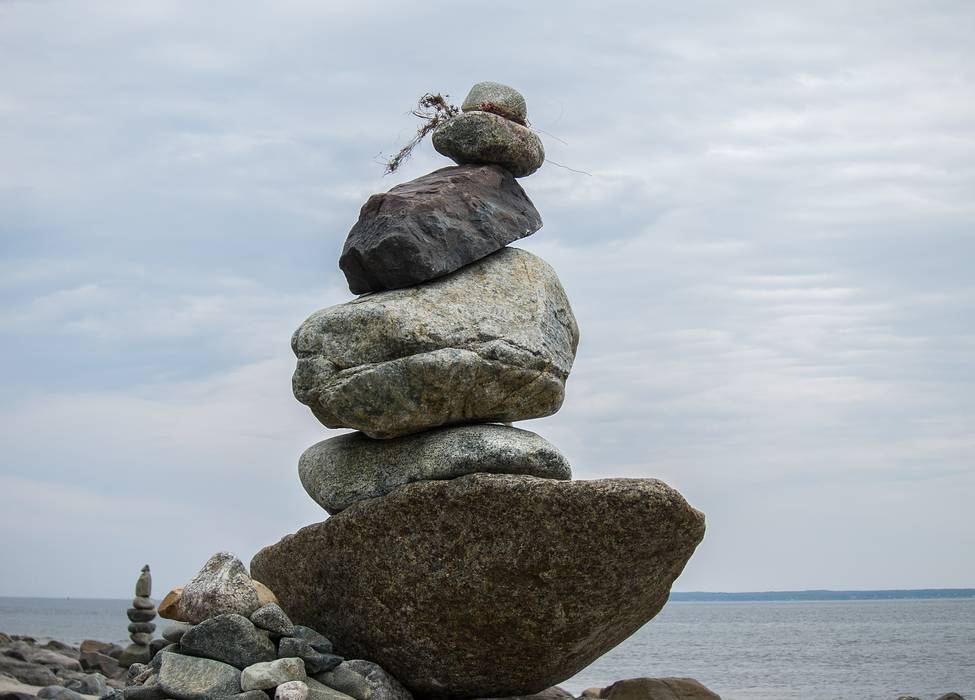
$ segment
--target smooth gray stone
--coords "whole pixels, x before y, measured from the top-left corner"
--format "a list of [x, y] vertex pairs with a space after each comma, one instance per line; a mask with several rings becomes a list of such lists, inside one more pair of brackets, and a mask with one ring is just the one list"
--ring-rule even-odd
[[451, 424], [482, 422], [506, 422], [550, 415], [558, 410], [564, 398], [564, 386], [574, 360], [579, 334], [569, 302], [553, 269], [540, 258], [520, 249], [504, 248], [456, 272], [423, 285], [373, 294], [316, 312], [296, 331], [291, 344], [298, 359], [293, 385], [295, 395], [326, 427], [359, 429], [373, 438], [391, 438]]
[[100, 696], [108, 692], [109, 688], [106, 677], [100, 673], [92, 673], [88, 674], [78, 674], [70, 677], [66, 677], [63, 684], [66, 688], [82, 694]]
[[307, 700], [309, 693], [308, 684], [304, 681], [288, 681], [276, 687], [274, 694], [274, 700]]
[[150, 659], [150, 652], [148, 646], [143, 644], [132, 643], [124, 650], [118, 661], [119, 665], [127, 668], [136, 663], [142, 664], [147, 663]]
[[172, 643], [178, 643], [185, 633], [193, 627], [190, 624], [181, 622], [174, 622], [166, 625], [166, 626], [162, 631], [162, 637]]
[[151, 588], [152, 584], [150, 568], [147, 564], [142, 569], [140, 575], [137, 580], [135, 588], [135, 596], [147, 598], [151, 595]]
[[171, 642], [163, 638], [153, 638], [149, 645], [150, 653], [151, 657], [153, 657], [165, 648], [175, 645]]
[[315, 679], [358, 700], [413, 700], [412, 694], [395, 679], [378, 665], [369, 661], [356, 659], [345, 661], [330, 672], [316, 675]]
[[135, 685], [124, 688], [123, 695], [124, 700], [164, 700], [168, 697], [166, 692], [157, 685]]
[[449, 119], [433, 131], [432, 140], [435, 150], [458, 164], [494, 164], [505, 168], [515, 177], [525, 177], [537, 171], [545, 161], [545, 151], [541, 140], [536, 133], [527, 127], [493, 113], [482, 111], [469, 111]]
[[85, 700], [82, 695], [77, 692], [60, 685], [51, 685], [40, 689], [37, 693], [36, 697], [46, 700]]
[[156, 613], [154, 609], [147, 610], [145, 609], [129, 608], [127, 611], [127, 615], [130, 621], [135, 623], [146, 622], [150, 622], [156, 617]]
[[387, 440], [375, 440], [359, 432], [343, 435], [320, 442], [307, 449], [299, 459], [299, 475], [303, 486], [312, 499], [333, 515], [360, 500], [382, 496], [407, 483], [433, 479], [449, 479], [476, 472], [521, 474], [563, 480], [571, 479], [571, 469], [565, 457], [550, 443], [533, 432], [498, 424], [478, 424], [444, 428]]
[[428, 281], [452, 272], [538, 230], [542, 222], [537, 210], [513, 176], [501, 167], [489, 165], [467, 165], [444, 168], [393, 188], [386, 193], [371, 196], [362, 208], [358, 220], [349, 233], [339, 263], [354, 294], [400, 288]]
[[148, 646], [152, 639], [151, 633], [137, 632], [130, 634], [130, 638], [133, 643], [137, 645], [144, 646], [148, 649]]
[[162, 652], [161, 665], [158, 676], [158, 685], [172, 698], [179, 700], [209, 700], [213, 698], [236, 695], [241, 692], [241, 671], [230, 665], [217, 661], [166, 652]]
[[269, 603], [254, 611], [250, 618], [254, 625], [275, 635], [286, 636], [294, 635], [294, 625], [280, 606], [275, 603]]
[[311, 675], [332, 670], [344, 660], [340, 657], [332, 654], [325, 654], [317, 651], [306, 641], [298, 638], [290, 637], [284, 637], [279, 642], [277, 658], [287, 658], [294, 657], [302, 659], [305, 664], [306, 674]]
[[244, 669], [241, 678], [241, 686], [244, 691], [257, 689], [264, 690], [273, 688], [282, 683], [295, 680], [305, 681], [307, 677], [305, 670], [304, 662], [299, 658], [283, 658], [274, 661], [254, 664]]
[[[573, 675], [638, 630], [661, 610], [674, 583], [705, 533], [704, 517], [668, 485], [653, 479], [607, 479], [592, 481], [562, 481], [515, 475], [473, 474], [450, 480], [412, 482], [381, 498], [362, 501], [321, 523], [311, 525], [258, 552], [250, 565], [254, 575], [272, 588], [294, 620], [322, 630], [347, 655], [373, 660], [418, 696], [501, 697], [537, 693]], [[363, 584], [381, 580], [381, 587]]]
[[311, 678], [307, 678], [304, 682], [308, 689], [308, 700], [357, 700], [341, 692]]
[[255, 586], [242, 563], [230, 552], [219, 552], [211, 557], [194, 578], [184, 586], [179, 604], [179, 609], [182, 620], [192, 624], [196, 624], [214, 616], [227, 613], [234, 613], [247, 617], [261, 606]]
[[156, 625], [151, 622], [133, 622], [128, 625], [128, 631], [131, 633], [151, 633], [155, 631]]
[[328, 654], [333, 653], [333, 645], [331, 641], [323, 635], [315, 630], [309, 627], [301, 625], [295, 625], [293, 634], [291, 636], [301, 639], [309, 643], [313, 649], [321, 653]]
[[232, 697], [230, 700], [268, 700], [268, 694], [261, 690], [251, 690], [249, 691], [242, 692]]
[[461, 108], [463, 112], [478, 111], [484, 111], [494, 113], [524, 125], [527, 121], [527, 107], [525, 99], [522, 94], [513, 88], [496, 82], [484, 81], [474, 85], [463, 102]]
[[195, 626], [184, 634], [179, 643], [181, 653], [220, 661], [242, 669], [257, 663], [274, 660], [277, 656], [275, 646], [266, 635], [261, 631], [247, 618], [237, 614], [223, 614], [208, 619]]
[[149, 597], [144, 597], [138, 596], [133, 599], [133, 607], [137, 609], [146, 610], [154, 610], [155, 608], [154, 604]]

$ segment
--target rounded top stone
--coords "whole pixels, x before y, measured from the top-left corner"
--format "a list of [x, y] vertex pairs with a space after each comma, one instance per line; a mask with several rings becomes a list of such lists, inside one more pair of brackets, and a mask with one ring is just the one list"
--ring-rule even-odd
[[527, 107], [525, 99], [522, 94], [513, 88], [496, 82], [487, 81], [474, 84], [461, 106], [463, 112], [478, 111], [485, 111], [494, 113], [523, 125], [527, 123]]

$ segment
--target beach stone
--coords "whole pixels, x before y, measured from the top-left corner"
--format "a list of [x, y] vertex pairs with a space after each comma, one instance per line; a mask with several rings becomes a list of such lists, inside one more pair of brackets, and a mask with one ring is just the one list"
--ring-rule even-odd
[[257, 593], [260, 606], [266, 605], [272, 603], [280, 605], [280, 602], [275, 594], [269, 588], [259, 581], [253, 579], [253, 583]]
[[937, 700], [965, 700], [965, 698], [959, 694], [955, 692], [950, 692], [939, 697]]
[[182, 587], [177, 587], [166, 594], [160, 603], [157, 609], [158, 615], [163, 618], [173, 620], [180, 620], [179, 606], [183, 589]]
[[[559, 687], [555, 686], [531, 695], [512, 696], [507, 698], [481, 699], [482, 700], [574, 700], [574, 695]], [[588, 697], [584, 695], [580, 697]]]
[[151, 634], [138, 632], [130, 635], [130, 639], [132, 640], [133, 644], [143, 646], [148, 650], [148, 646], [152, 639]]
[[132, 664], [127, 669], [126, 675], [128, 684], [136, 683], [140, 683], [145, 680], [145, 679], [153, 669], [146, 663], [141, 663], [137, 662]]
[[663, 677], [665, 678], [638, 678], [621, 680], [603, 689], [601, 696], [604, 700], [720, 700], [720, 696], [710, 690], [694, 679], [688, 678], [683, 678]]
[[294, 632], [294, 625], [280, 606], [275, 603], [269, 603], [259, 608], [252, 613], [250, 619], [253, 624], [276, 635], [285, 636], [291, 636]]
[[26, 661], [36, 664], [40, 664], [70, 671], [81, 671], [82, 668], [78, 660], [65, 654], [45, 648], [33, 648], [29, 646], [21, 647], [22, 652], [21, 656]]
[[273, 661], [254, 664], [244, 669], [241, 678], [241, 687], [244, 691], [257, 689], [264, 690], [272, 688], [286, 682], [296, 680], [305, 681], [307, 676], [303, 661], [299, 658], [283, 658]]
[[148, 610], [133, 608], [129, 608], [127, 611], [127, 615], [130, 621], [134, 623], [138, 623], [149, 622], [155, 618], [156, 614], [155, 610]]
[[231, 700], [269, 700], [269, 694], [262, 690], [252, 690], [250, 691], [242, 692], [233, 696]]
[[148, 662], [150, 658], [148, 645], [139, 644], [134, 642], [126, 647], [118, 661], [119, 665], [123, 667], [131, 667], [132, 664], [138, 663], [143, 664]]
[[531, 129], [496, 114], [485, 111], [468, 111], [449, 119], [433, 131], [432, 142], [436, 151], [459, 164], [494, 164], [505, 168], [516, 178], [528, 176], [538, 170], [544, 162], [545, 152], [540, 138]]
[[309, 689], [307, 683], [300, 681], [288, 681], [276, 687], [274, 700], [307, 700], [309, 693]]
[[192, 628], [192, 625], [182, 622], [175, 622], [167, 625], [162, 631], [162, 637], [172, 643], [178, 643], [184, 634]]
[[0, 700], [32, 700], [37, 697], [36, 695], [29, 693], [14, 691], [0, 691]]
[[293, 382], [294, 394], [328, 428], [355, 428], [374, 438], [391, 438], [451, 424], [478, 422], [506, 422], [546, 416], [558, 411], [564, 397], [564, 386], [574, 359], [579, 336], [572, 310], [554, 270], [540, 258], [520, 249], [504, 248], [456, 272], [423, 285], [373, 294], [316, 312], [296, 331], [291, 343], [298, 360]]
[[[251, 564], [255, 573], [274, 587], [293, 620], [325, 632], [345, 655], [372, 659], [416, 694], [432, 696], [502, 697], [537, 693], [576, 673], [637, 630], [663, 608], [671, 586], [704, 535], [704, 517], [665, 483], [651, 479], [608, 479], [593, 481], [561, 481], [514, 475], [472, 474], [448, 481], [411, 482], [380, 499], [367, 500], [258, 552]], [[366, 581], [383, 581], [382, 587], [362, 585]]]
[[147, 598], [151, 595], [151, 575], [149, 565], [145, 565], [142, 569], [140, 575], [137, 580], [135, 588], [135, 596]]
[[116, 659], [102, 653], [96, 651], [82, 652], [79, 658], [80, 665], [84, 671], [97, 671], [109, 678], [115, 678], [119, 673], [121, 668]]
[[241, 671], [230, 665], [218, 661], [167, 652], [161, 652], [162, 658], [158, 676], [158, 685], [168, 696], [177, 700], [208, 700], [219, 697], [235, 695], [241, 692]]
[[345, 661], [331, 671], [316, 675], [314, 679], [357, 700], [412, 700], [412, 694], [395, 679], [378, 665], [369, 661], [356, 659]]
[[292, 637], [285, 637], [280, 640], [277, 654], [278, 658], [284, 658], [295, 657], [300, 658], [304, 661], [307, 675], [312, 675], [332, 670], [343, 661], [342, 657], [316, 651], [307, 641]]
[[107, 678], [100, 673], [95, 673], [87, 674], [79, 673], [65, 679], [63, 685], [67, 688], [76, 692], [83, 694], [99, 696], [109, 692], [110, 688], [107, 684]]
[[0, 672], [10, 675], [22, 683], [37, 686], [58, 685], [59, 679], [49, 667], [32, 663], [4, 654], [0, 656]]
[[128, 625], [128, 631], [131, 633], [151, 633], [155, 630], [156, 626], [154, 623], [148, 622], [133, 622]]
[[153, 638], [149, 645], [150, 653], [151, 657], [154, 657], [158, 652], [167, 647], [172, 645], [172, 642], [163, 638]]
[[86, 639], [82, 641], [79, 647], [80, 656], [91, 652], [104, 653], [108, 648], [112, 646], [111, 643], [95, 640]]
[[185, 622], [196, 624], [214, 616], [226, 613], [234, 613], [247, 617], [261, 605], [254, 584], [241, 561], [229, 552], [220, 552], [212, 556], [196, 576], [184, 586], [179, 602], [180, 619]]
[[164, 700], [168, 697], [166, 692], [156, 684], [150, 685], [137, 685], [126, 687], [121, 694], [124, 700]]
[[46, 700], [85, 700], [85, 698], [80, 694], [63, 686], [57, 685], [51, 685], [42, 688], [37, 691], [36, 697]]
[[443, 168], [370, 197], [361, 209], [358, 220], [349, 233], [339, 263], [353, 293], [358, 294], [406, 287], [441, 277], [537, 231], [542, 225], [541, 217], [528, 197], [512, 175], [501, 167], [488, 165], [467, 165]]
[[138, 596], [133, 599], [133, 607], [137, 609], [146, 610], [150, 610], [155, 608], [154, 604], [149, 597], [144, 597]]
[[513, 88], [496, 82], [484, 81], [475, 84], [471, 89], [461, 105], [462, 112], [479, 111], [492, 112], [523, 125], [527, 123], [527, 107], [525, 99], [522, 94]]
[[309, 627], [301, 625], [294, 625], [294, 631], [291, 636], [301, 639], [309, 643], [312, 648], [321, 653], [330, 654], [333, 652], [333, 645], [331, 641], [323, 635], [315, 630]]
[[476, 424], [438, 429], [389, 440], [375, 440], [360, 432], [341, 435], [315, 444], [304, 452], [299, 461], [299, 473], [302, 485], [311, 498], [331, 514], [338, 513], [359, 500], [383, 496], [406, 483], [434, 479], [449, 479], [471, 473], [508, 473], [567, 480], [571, 478], [571, 470], [567, 460], [553, 445], [533, 432], [498, 424]]
[[217, 660], [242, 669], [257, 663], [274, 660], [277, 656], [274, 643], [247, 618], [237, 614], [223, 614], [208, 619], [195, 626], [183, 635], [179, 643], [181, 653]]
[[308, 700], [354, 700], [350, 696], [317, 681], [311, 678], [307, 678], [304, 682], [308, 688]]

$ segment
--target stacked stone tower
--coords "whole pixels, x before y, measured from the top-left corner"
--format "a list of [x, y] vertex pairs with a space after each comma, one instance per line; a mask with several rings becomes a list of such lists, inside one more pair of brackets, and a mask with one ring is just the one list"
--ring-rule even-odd
[[150, 567], [146, 564], [142, 569], [135, 586], [135, 596], [132, 602], [132, 607], [127, 610], [127, 615], [130, 621], [128, 627], [131, 643], [124, 651], [119, 661], [120, 665], [127, 668], [135, 663], [147, 663], [150, 658], [150, 644], [155, 627], [153, 620], [156, 616], [156, 608], [150, 597], [152, 584]]
[[534, 173], [545, 161], [541, 140], [527, 125], [526, 101], [517, 91], [496, 83], [475, 84], [458, 114], [433, 132], [433, 147], [457, 163], [368, 198], [346, 242], [339, 263], [357, 299], [313, 313], [296, 332], [291, 343], [299, 362], [292, 382], [295, 394], [325, 426], [358, 431], [319, 442], [300, 456], [299, 471], [305, 490], [332, 516], [260, 551], [251, 564], [252, 575], [271, 586], [294, 621], [322, 630], [345, 656], [374, 660], [421, 696], [496, 697], [531, 694], [566, 679], [627, 637], [657, 613], [704, 532], [704, 517], [668, 486], [651, 478], [572, 481], [568, 460], [546, 439], [508, 423], [554, 414], [560, 408], [580, 337], [575, 318], [555, 271], [539, 257], [507, 245], [540, 229], [541, 217], [516, 179]]

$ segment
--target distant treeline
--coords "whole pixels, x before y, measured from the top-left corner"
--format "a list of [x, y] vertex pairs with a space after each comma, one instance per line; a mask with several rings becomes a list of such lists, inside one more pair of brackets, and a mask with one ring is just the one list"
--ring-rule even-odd
[[716, 601], [820, 601], [845, 600], [925, 599], [962, 598], [975, 598], [975, 589], [906, 589], [902, 590], [870, 590], [848, 591], [816, 590], [793, 591], [745, 592], [671, 592], [670, 601], [695, 601], [699, 602]]

